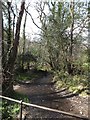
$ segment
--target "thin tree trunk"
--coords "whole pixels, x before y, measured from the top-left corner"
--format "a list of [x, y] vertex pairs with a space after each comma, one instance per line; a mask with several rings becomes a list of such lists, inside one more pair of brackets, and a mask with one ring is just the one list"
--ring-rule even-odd
[[9, 51], [11, 44], [11, 9], [10, 11], [11, 7], [11, 3], [9, 2], [7, 2], [8, 8], [8, 41], [7, 42], [8, 46], [7, 51]]
[[25, 44], [26, 41], [25, 30], [27, 17], [27, 12], [25, 15], [25, 19], [23, 27], [23, 41], [24, 39], [23, 46], [23, 52], [22, 65], [23, 70], [24, 68], [24, 60], [25, 50], [25, 46], [26, 42]]
[[15, 15], [14, 13], [13, 22], [13, 41], [14, 39], [14, 34], [15, 22]]
[[[4, 29], [3, 31], [4, 27], [4, 23], [3, 14], [2, 12], [2, 60], [3, 61], [5, 61], [5, 58], [4, 53], [5, 55], [4, 46]], [[2, 67], [4, 67], [4, 66], [3, 62], [2, 63]]]
[[71, 36], [70, 41], [71, 39], [70, 44], [69, 52], [70, 56], [69, 54], [69, 60], [67, 66], [69, 75], [70, 74], [74, 73], [73, 72], [72, 63], [73, 57], [72, 53], [73, 55], [73, 35], [74, 21], [74, 0], [71, 0], [70, 11], [71, 9], [71, 17], [72, 21], [71, 26], [71, 34], [70, 38]]
[[1, 17], [0, 22], [0, 95], [2, 92], [2, 4], [0, 0], [0, 19]]

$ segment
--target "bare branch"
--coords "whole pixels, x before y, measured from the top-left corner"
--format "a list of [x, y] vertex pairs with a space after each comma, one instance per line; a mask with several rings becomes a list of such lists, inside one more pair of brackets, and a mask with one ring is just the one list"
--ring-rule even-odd
[[36, 27], [43, 31], [45, 30], [43, 29], [36, 24], [31, 14], [25, 9], [25, 10], [31, 18], [32, 20], [32, 21]]

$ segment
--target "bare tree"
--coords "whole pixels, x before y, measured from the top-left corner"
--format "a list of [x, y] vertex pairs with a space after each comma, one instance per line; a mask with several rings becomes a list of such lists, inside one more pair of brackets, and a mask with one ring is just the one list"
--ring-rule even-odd
[[23, 1], [22, 0], [21, 7], [18, 18], [17, 19], [16, 27], [15, 38], [13, 42], [13, 45], [11, 49], [10, 50], [9, 54], [8, 55], [8, 59], [3, 70], [3, 77], [4, 79], [2, 85], [3, 89], [2, 87], [3, 91], [3, 94], [9, 93], [7, 94], [12, 93], [13, 89], [13, 76], [14, 64], [16, 59], [17, 53], [19, 42], [20, 32], [20, 28], [23, 15], [25, 7], [25, 2]]

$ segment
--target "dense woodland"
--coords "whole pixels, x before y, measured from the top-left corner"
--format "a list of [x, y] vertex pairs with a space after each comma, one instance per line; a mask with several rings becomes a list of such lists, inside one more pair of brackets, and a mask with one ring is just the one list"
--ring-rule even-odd
[[[39, 24], [37, 24], [35, 18], [34, 20], [33, 15], [28, 8], [32, 7], [30, 1], [25, 3], [24, 1], [20, 2], [19, 1], [20, 5], [18, 8], [17, 3], [17, 1], [13, 2], [14, 1], [12, 0], [12, 2], [6, 2], [2, 1], [2, 73], [3, 77], [2, 84], [2, 93], [3, 95], [13, 97], [12, 92], [14, 95], [14, 92], [13, 85], [17, 83], [18, 82], [24, 82], [27, 80], [37, 79], [41, 76], [42, 78], [44, 74], [52, 74], [53, 78], [52, 81], [54, 82], [57, 89], [66, 88], [73, 93], [78, 93], [86, 96], [90, 94], [89, 87], [89, 74], [90, 66], [89, 68], [90, 60], [90, 48], [89, 44], [90, 36], [90, 2], [76, 2], [72, 0], [69, 2], [57, 2], [59, 1], [54, 2], [50, 1], [51, 2], [45, 2], [39, 1], [35, 2], [34, 6], [36, 11], [38, 15]], [[35, 36], [32, 41], [30, 35], [28, 38], [26, 31], [26, 25], [31, 24], [27, 22], [28, 18], [29, 17], [30, 17], [33, 23], [37, 28], [39, 33], [35, 33]]]

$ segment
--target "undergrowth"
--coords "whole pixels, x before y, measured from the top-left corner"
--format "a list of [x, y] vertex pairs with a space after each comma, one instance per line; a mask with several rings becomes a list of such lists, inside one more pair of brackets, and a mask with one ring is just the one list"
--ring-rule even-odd
[[[2, 120], [15, 120], [16, 119], [18, 114], [19, 114], [20, 110], [20, 104], [10, 101], [6, 100], [3, 99], [0, 103], [0, 111], [2, 114]], [[22, 100], [23, 102], [27, 102], [28, 104], [29, 100], [28, 97], [25, 95], [24, 95], [14, 92], [12, 98], [16, 99], [17, 100]]]
[[15, 82], [16, 81], [27, 81], [28, 80], [32, 82], [32, 81], [36, 79], [36, 80], [43, 77], [44, 75], [48, 73], [47, 71], [39, 70], [36, 69], [35, 71], [34, 69], [26, 72], [19, 72], [14, 75]]
[[[53, 81], [56, 81], [55, 87], [57, 88], [55, 89], [60, 89], [66, 87], [64, 88], [68, 88], [69, 91], [73, 93], [75, 93], [83, 89], [84, 88], [88, 88], [88, 80], [87, 75], [83, 74], [82, 76], [82, 74], [78, 75], [70, 75], [66, 72], [62, 71], [58, 72], [56, 72], [54, 76]], [[88, 92], [88, 90], [86, 90], [82, 92], [81, 95], [85, 95], [86, 96]]]
[[37, 79], [39, 76], [36, 74], [24, 73], [20, 73], [15, 75], [15, 80], [18, 81], [18, 80], [21, 81], [25, 81], [29, 80], [32, 81], [32, 79]]

